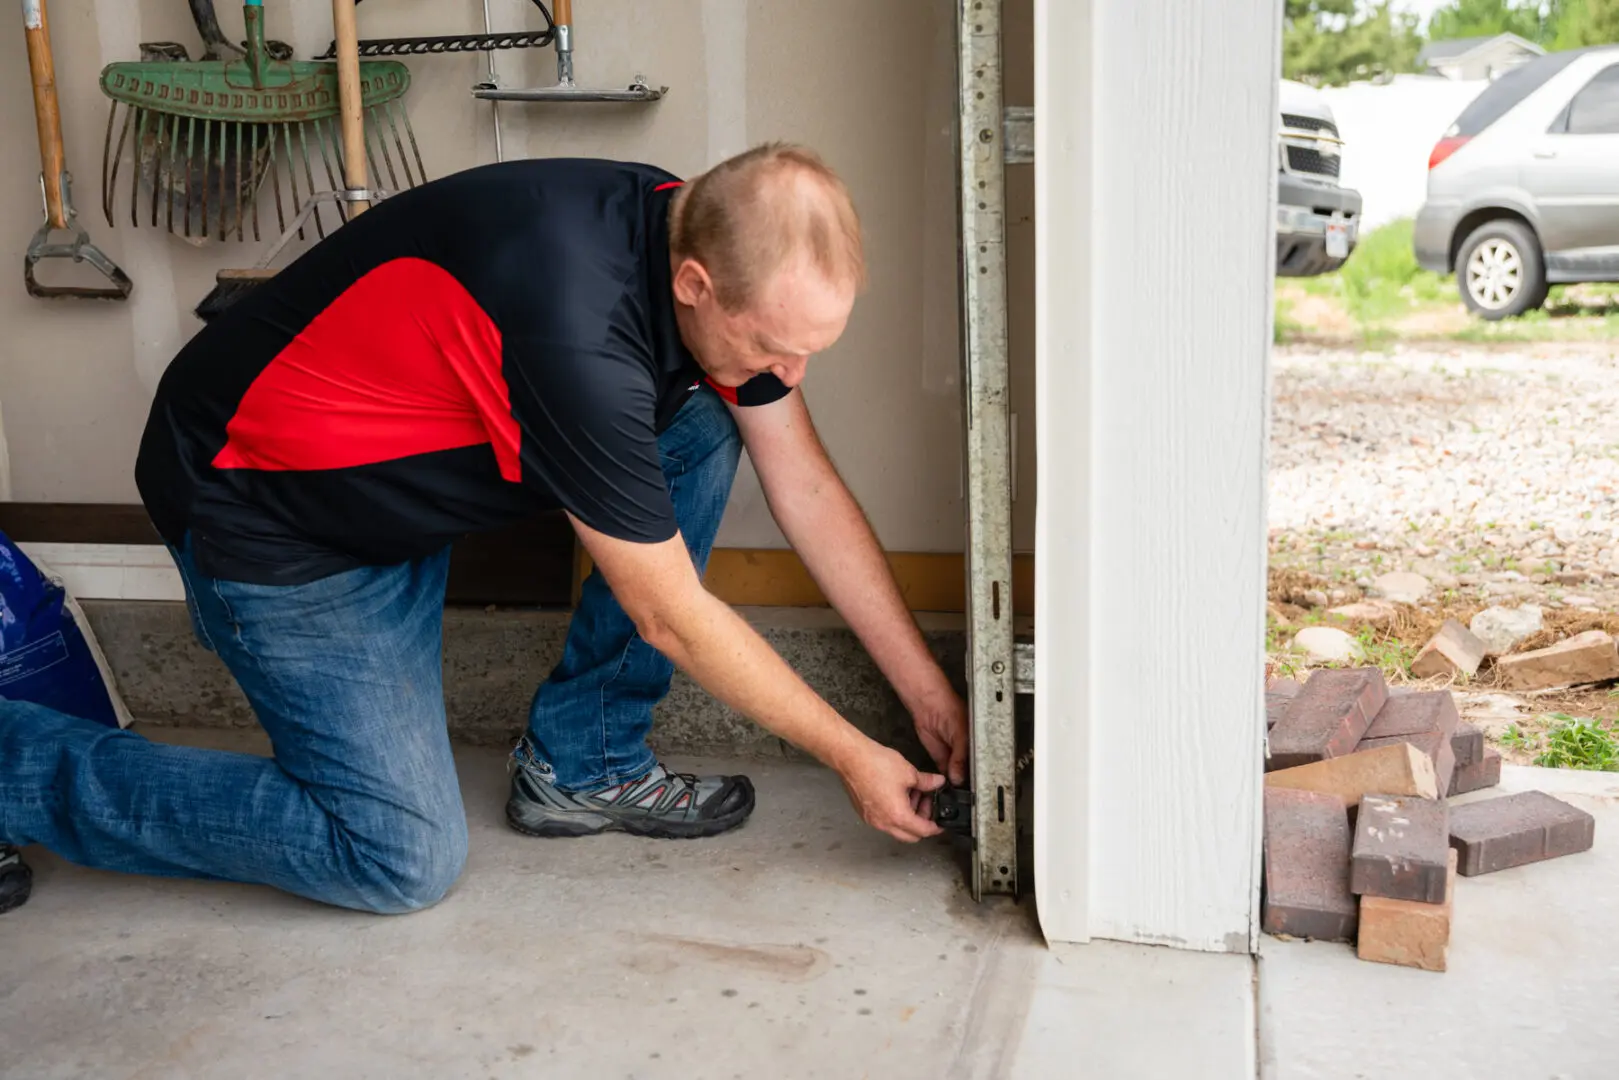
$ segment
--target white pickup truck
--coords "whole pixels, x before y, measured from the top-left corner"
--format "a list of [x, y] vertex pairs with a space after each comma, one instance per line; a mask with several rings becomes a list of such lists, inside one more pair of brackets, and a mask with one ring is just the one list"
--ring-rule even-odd
[[1357, 244], [1362, 201], [1359, 193], [1338, 184], [1343, 146], [1332, 112], [1320, 92], [1306, 85], [1286, 80], [1281, 82], [1278, 157], [1277, 273], [1282, 276], [1304, 277], [1329, 273], [1342, 265]]

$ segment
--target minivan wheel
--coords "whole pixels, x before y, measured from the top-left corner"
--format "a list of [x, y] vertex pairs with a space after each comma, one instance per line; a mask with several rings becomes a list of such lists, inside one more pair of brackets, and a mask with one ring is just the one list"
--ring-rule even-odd
[[1498, 219], [1481, 225], [1463, 242], [1457, 261], [1457, 280], [1462, 299], [1470, 310], [1487, 320], [1495, 321], [1517, 316], [1544, 304], [1548, 290], [1541, 247], [1533, 231], [1523, 223], [1513, 219]]

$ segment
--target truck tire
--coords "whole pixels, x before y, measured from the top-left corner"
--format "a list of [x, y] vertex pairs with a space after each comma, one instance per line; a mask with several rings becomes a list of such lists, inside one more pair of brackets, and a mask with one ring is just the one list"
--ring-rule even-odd
[[1543, 304], [1548, 294], [1543, 254], [1538, 238], [1526, 224], [1516, 219], [1502, 218], [1487, 222], [1473, 231], [1462, 244], [1456, 262], [1456, 279], [1464, 304], [1483, 319], [1497, 321], [1518, 316]]

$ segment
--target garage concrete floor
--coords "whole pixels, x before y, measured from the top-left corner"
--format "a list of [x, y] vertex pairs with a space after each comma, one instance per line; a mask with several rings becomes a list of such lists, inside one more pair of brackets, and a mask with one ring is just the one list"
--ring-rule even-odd
[[[657, 842], [614, 836], [582, 841], [540, 841], [513, 834], [502, 822], [506, 772], [500, 751], [465, 749], [458, 754], [472, 837], [467, 872], [443, 905], [394, 919], [345, 913], [255, 887], [131, 877], [84, 870], [32, 848], [37, 887], [30, 904], [0, 919], [0, 1077], [54, 1078], [371, 1077], [406, 1078], [848, 1078], [1253, 1077], [1255, 1065], [1252, 966], [1248, 957], [1200, 955], [1113, 943], [1047, 951], [1026, 905], [973, 903], [963, 890], [956, 852], [944, 841], [904, 847], [860, 825], [832, 774], [809, 765], [748, 764], [761, 796], [753, 821], [733, 835], [703, 842]], [[263, 753], [257, 733], [155, 731], [156, 737]]]

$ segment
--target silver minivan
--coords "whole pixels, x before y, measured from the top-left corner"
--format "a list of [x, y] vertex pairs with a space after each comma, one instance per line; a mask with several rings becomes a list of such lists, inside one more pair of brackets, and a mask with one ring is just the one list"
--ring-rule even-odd
[[1515, 316], [1544, 303], [1550, 284], [1619, 281], [1619, 45], [1543, 55], [1507, 73], [1481, 92], [1434, 147], [1429, 164], [1428, 198], [1415, 223], [1414, 245], [1418, 263], [1431, 271], [1456, 274], [1462, 299], [1470, 309], [1490, 321]]

